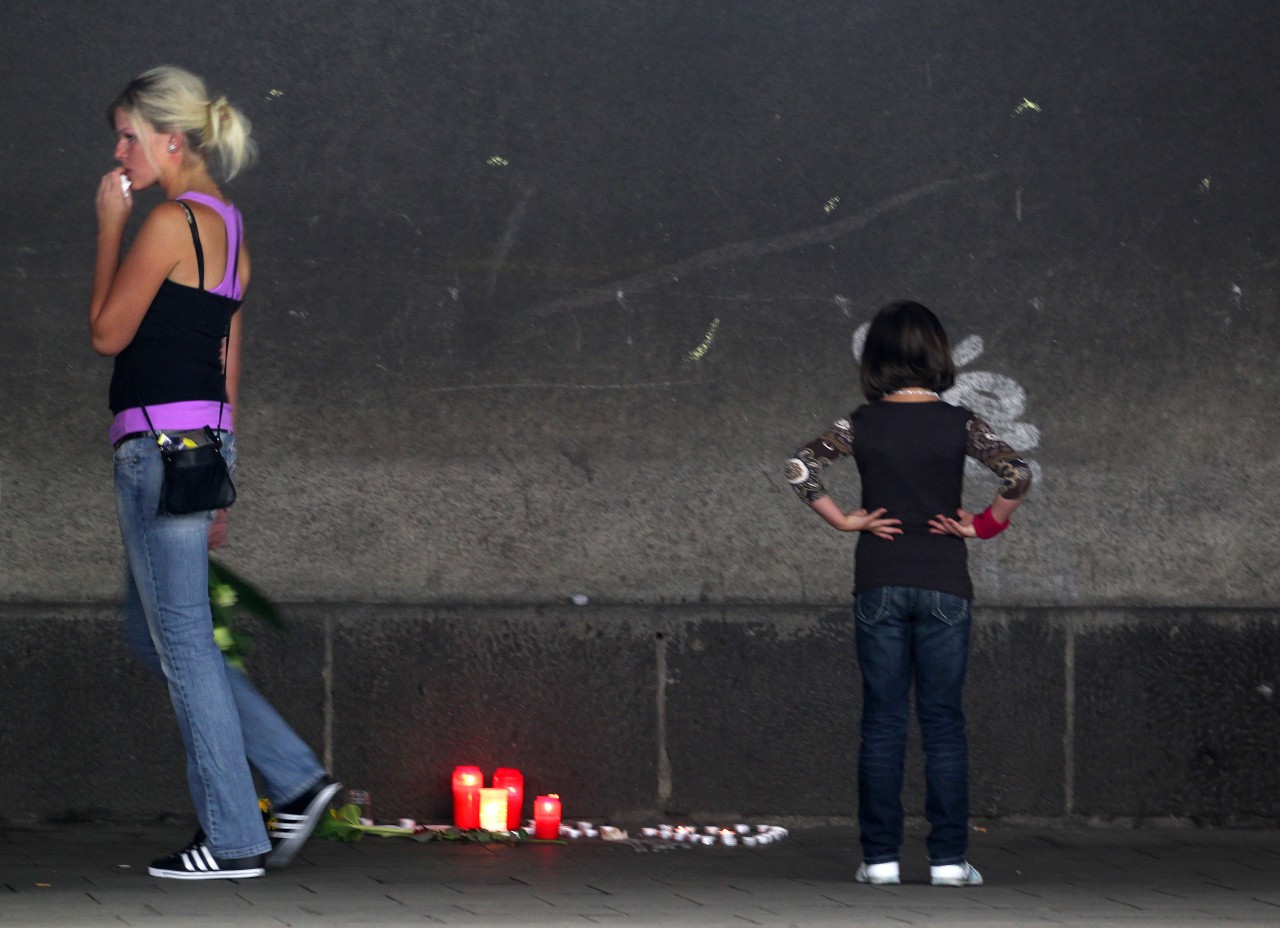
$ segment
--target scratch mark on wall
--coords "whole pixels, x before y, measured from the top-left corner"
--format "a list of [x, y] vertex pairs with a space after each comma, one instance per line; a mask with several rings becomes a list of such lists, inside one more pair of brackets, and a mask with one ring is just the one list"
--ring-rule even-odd
[[1041, 107], [1037, 104], [1024, 97], [1022, 101], [1015, 107], [1011, 115], [1015, 117], [1027, 111], [1033, 111], [1037, 113], [1043, 112]]
[[1015, 192], [1015, 213], [1016, 221], [1020, 223], [1022, 222], [1022, 188], [1017, 188]]
[[848, 298], [841, 295], [835, 295], [833, 298], [834, 303], [840, 308], [846, 317], [852, 317], [852, 306], [851, 302]]
[[1211, 187], [1212, 181], [1211, 177], [1207, 176], [1201, 180], [1199, 188], [1202, 193], [1207, 194], [1211, 191]]
[[487, 159], [486, 164], [493, 166], [499, 166], [504, 167], [509, 165], [509, 161], [501, 156], [495, 155]]
[[828, 200], [824, 206], [824, 213], [828, 215], [834, 211], [840, 202], [839, 196], [835, 196], [828, 199]]
[[717, 330], [721, 320], [717, 317], [712, 322], [704, 337], [698, 346], [686, 355], [686, 360], [693, 362], [701, 360], [709, 351]]
[[592, 384], [541, 382], [523, 382], [470, 384], [425, 388], [422, 393], [452, 393], [511, 390], [522, 390], [619, 391], [657, 389], [700, 385], [693, 381], [662, 381], [654, 382], [614, 383]]
[[488, 281], [488, 294], [491, 298], [495, 290], [498, 277], [514, 245], [520, 227], [527, 212], [529, 202], [536, 192], [536, 188], [531, 186], [525, 189], [521, 198], [509, 215], [491, 265]]
[[992, 171], [956, 178], [948, 178], [915, 187], [886, 198], [845, 219], [806, 229], [765, 238], [718, 246], [660, 268], [534, 307], [532, 313], [537, 316], [545, 316], [610, 302], [619, 288], [631, 294], [643, 292], [678, 280], [681, 275], [767, 255], [789, 252], [816, 244], [828, 243], [867, 226], [885, 214], [905, 206], [916, 200], [964, 182], [982, 182], [1002, 172]]

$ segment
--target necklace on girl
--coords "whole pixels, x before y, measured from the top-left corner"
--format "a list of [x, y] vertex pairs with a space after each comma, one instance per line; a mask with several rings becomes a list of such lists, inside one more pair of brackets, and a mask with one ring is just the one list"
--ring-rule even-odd
[[905, 395], [930, 396], [936, 398], [940, 398], [939, 394], [935, 391], [919, 388], [903, 388], [894, 391], [889, 395]]

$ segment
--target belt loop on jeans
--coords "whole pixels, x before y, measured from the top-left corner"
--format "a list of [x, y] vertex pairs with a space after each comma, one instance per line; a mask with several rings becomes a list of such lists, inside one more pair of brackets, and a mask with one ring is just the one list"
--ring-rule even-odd
[[126, 434], [116, 441], [113, 446], [113, 450], [118, 450], [125, 442], [138, 438], [150, 436], [152, 433], [148, 431], [139, 431]]

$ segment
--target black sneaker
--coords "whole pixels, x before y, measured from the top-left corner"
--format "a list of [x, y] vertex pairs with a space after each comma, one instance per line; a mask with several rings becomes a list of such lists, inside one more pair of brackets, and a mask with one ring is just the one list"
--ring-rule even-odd
[[273, 868], [279, 868], [288, 865], [300, 850], [320, 820], [333, 798], [341, 788], [341, 784], [331, 780], [326, 776], [300, 797], [285, 805], [271, 808], [271, 819], [274, 824], [269, 833], [274, 846], [266, 858], [265, 866]]
[[202, 840], [197, 840], [187, 847], [170, 855], [152, 862], [147, 871], [153, 877], [187, 880], [242, 879], [264, 876], [264, 854], [232, 859], [214, 857]]

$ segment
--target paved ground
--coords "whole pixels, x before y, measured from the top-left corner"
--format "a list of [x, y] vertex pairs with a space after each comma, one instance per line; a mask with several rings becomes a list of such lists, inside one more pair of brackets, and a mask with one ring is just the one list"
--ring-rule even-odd
[[851, 880], [858, 857], [853, 831], [840, 828], [793, 830], [789, 839], [764, 849], [702, 848], [639, 852], [632, 846], [591, 841], [562, 846], [501, 847], [369, 838], [351, 845], [313, 838], [291, 868], [242, 882], [190, 883], [151, 879], [145, 863], [182, 843], [190, 831], [171, 827], [80, 826], [0, 827], [0, 926], [259, 926], [432, 925], [481, 926], [534, 925], [691, 926], [1120, 925], [1132, 928], [1219, 925], [1280, 927], [1280, 831], [1044, 829], [996, 827], [974, 835], [971, 858], [988, 879], [985, 887], [960, 890], [929, 887], [920, 841], [912, 841], [901, 887], [873, 888]]

